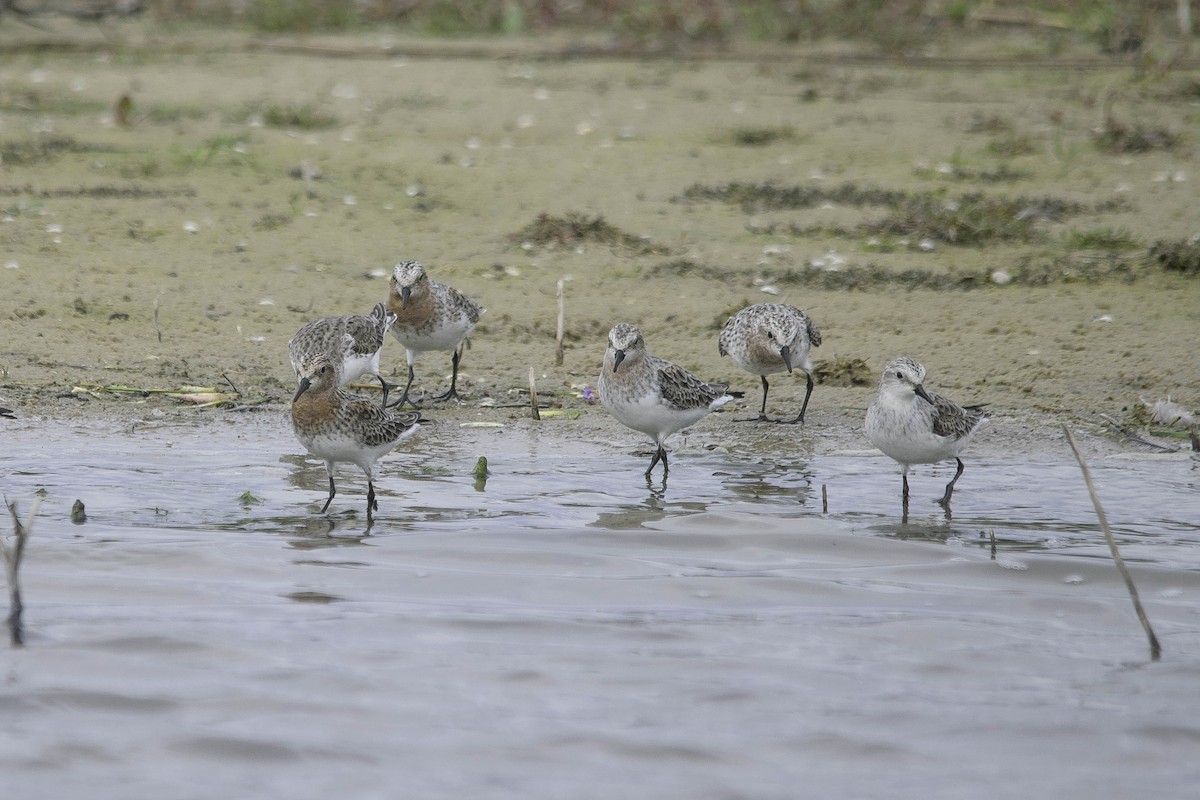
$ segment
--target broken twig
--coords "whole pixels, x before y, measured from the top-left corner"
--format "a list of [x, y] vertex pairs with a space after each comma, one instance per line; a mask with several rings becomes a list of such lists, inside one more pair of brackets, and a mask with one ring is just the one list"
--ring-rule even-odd
[[1151, 661], [1158, 661], [1161, 657], [1161, 646], [1153, 630], [1140, 600], [1137, 590], [1120, 554], [1092, 480], [1089, 469], [1083, 456], [1078, 448], [1068, 427], [1064, 423], [1063, 428], [1067, 440], [1079, 464], [1089, 493], [1115, 564], [1125, 583], [1138, 617], [1148, 637]]
[[532, 416], [534, 420], [540, 420], [541, 416], [538, 406], [538, 399], [535, 381], [535, 372], [532, 366], [529, 369], [529, 379], [530, 401], [532, 412]]
[[10, 639], [13, 646], [19, 647], [23, 645], [23, 635], [22, 618], [23, 608], [19, 578], [19, 571], [27, 540], [32, 530], [33, 521], [42, 502], [42, 497], [36, 497], [26, 521], [23, 525], [19, 518], [15, 502], [9, 502], [5, 497], [5, 503], [12, 517], [14, 532], [11, 547], [6, 540], [0, 539], [0, 544], [5, 562], [6, 574], [10, 597], [10, 613], [7, 620], [10, 633]]
[[562, 366], [564, 361], [564, 325], [565, 307], [564, 282], [560, 279], [557, 283], [557, 316], [556, 339], [556, 366]]

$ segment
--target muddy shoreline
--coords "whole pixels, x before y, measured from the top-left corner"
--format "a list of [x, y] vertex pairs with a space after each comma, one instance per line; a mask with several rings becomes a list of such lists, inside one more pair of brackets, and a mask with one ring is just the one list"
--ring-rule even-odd
[[[716, 333], [730, 311], [753, 302], [788, 302], [808, 310], [825, 335], [813, 362], [842, 376], [818, 383], [802, 438], [831, 449], [861, 446], [859, 426], [883, 363], [902, 352], [926, 363], [930, 386], [962, 402], [988, 402], [995, 422], [981, 441], [1019, 442], [1033, 451], [1066, 420], [1103, 432], [1106, 417], [1137, 425], [1139, 404], [1170, 397], [1190, 409], [1200, 404], [1200, 284], [1146, 263], [1151, 243], [1195, 236], [1194, 141], [1185, 135], [1172, 149], [1113, 155], [1091, 141], [1104, 91], [1116, 93], [1115, 114], [1185, 131], [1192, 109], [1162, 89], [1146, 89], [1121, 63], [1070, 65], [1049, 75], [1012, 67], [933, 72], [889, 64], [815, 64], [782, 51], [775, 62], [619, 59], [439, 58], [396, 50], [373, 60], [328, 57], [323, 44], [229, 52], [193, 32], [187, 51], [122, 46], [15, 52], [0, 70], [0, 199], [5, 208], [0, 276], [0, 403], [25, 419], [110, 420], [120, 424], [234, 413], [284, 413], [292, 384], [285, 343], [314, 316], [366, 312], [386, 295], [386, 276], [394, 262], [409, 257], [488, 308], [462, 364], [463, 406], [430, 410], [452, 422], [521, 415], [520, 407], [532, 366], [543, 398], [609, 424], [582, 396], [595, 383], [608, 327], [622, 320], [642, 326], [651, 351], [747, 392], [739, 417], [758, 404], [758, 380], [717, 355]], [[1067, 217], [1041, 216], [1021, 237], [973, 244], [867, 230], [889, 209], [824, 202], [805, 209], [684, 200], [687, 187], [737, 182], [786, 186], [866, 185], [943, 197], [950, 205], [969, 195], [1063, 199], [1084, 210]], [[543, 214], [604, 220], [646, 249], [581, 238], [531, 243], [517, 235]], [[166, 394], [189, 386], [231, 394], [244, 412], [204, 408]], [[438, 390], [448, 381], [449, 354], [426, 354], [417, 363], [417, 389]], [[803, 375], [772, 381], [771, 407], [784, 413], [803, 397]], [[566, 286], [565, 363], [555, 367], [555, 289]], [[720, 414], [710, 424], [742, 440], [776, 439]], [[1125, 234], [1115, 250], [1079, 249], [1081, 234]], [[819, 273], [856, 270], [873, 279], [834, 289]], [[391, 341], [383, 360], [393, 379], [404, 374], [404, 352]], [[945, 276], [948, 288], [912, 288], [913, 275]], [[969, 276], [1028, 275], [1045, 280], [979, 282]]]

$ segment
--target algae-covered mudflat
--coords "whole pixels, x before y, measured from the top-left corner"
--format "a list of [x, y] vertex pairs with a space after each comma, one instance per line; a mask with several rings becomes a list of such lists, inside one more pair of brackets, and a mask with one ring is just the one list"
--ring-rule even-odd
[[[807, 309], [824, 331], [812, 420], [858, 417], [887, 358], [908, 353], [927, 364], [931, 385], [999, 412], [1040, 412], [1090, 420], [1170, 396], [1194, 408], [1200, 397], [1195, 337], [1200, 311], [1195, 265], [1195, 78], [1186, 65], [1150, 73], [1129, 59], [990, 58], [916, 64], [832, 56], [800, 46], [711, 59], [563, 58], [553, 45], [510, 41], [470, 47], [382, 35], [276, 40], [200, 31], [170, 34], [136, 26], [65, 42], [37, 31], [6, 27], [8, 54], [0, 68], [0, 190], [3, 194], [1, 400], [25, 413], [141, 414], [147, 397], [102, 389], [238, 388], [244, 401], [283, 403], [293, 382], [284, 352], [290, 335], [313, 316], [367, 312], [384, 294], [393, 263], [412, 258], [489, 309], [463, 362], [468, 401], [507, 401], [535, 368], [544, 392], [570, 405], [598, 372], [606, 331], [618, 320], [642, 326], [651, 349], [707, 376], [755, 389], [758, 381], [716, 354], [716, 332], [730, 311], [750, 302], [782, 301]], [[436, 388], [448, 373], [448, 358], [430, 354], [418, 362], [418, 388]], [[566, 292], [565, 360], [555, 366], [556, 283]], [[804, 378], [774, 384], [772, 403], [794, 404]], [[404, 374], [403, 350], [384, 350], [385, 372]], [[173, 414], [177, 401], [152, 395], [147, 402]]]

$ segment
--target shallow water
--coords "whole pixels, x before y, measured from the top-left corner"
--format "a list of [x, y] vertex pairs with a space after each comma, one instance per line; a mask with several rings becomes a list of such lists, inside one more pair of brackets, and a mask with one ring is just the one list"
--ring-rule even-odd
[[[982, 455], [970, 460], [948, 519], [935, 502], [951, 472], [917, 468], [907, 522], [901, 519], [898, 470], [883, 456], [849, 451], [806, 458], [676, 446], [668, 485], [640, 478], [648, 459], [633, 436], [611, 443], [585, 426], [510, 421], [503, 429], [432, 426], [382, 463], [376, 524], [365, 531], [365, 482], [344, 466], [329, 516], [322, 515], [324, 469], [304, 456], [277, 415], [225, 415], [199, 427], [169, 422], [130, 431], [36, 421], [7, 422], [2, 489], [25, 510], [39, 488], [47, 490], [24, 568], [27, 647], [5, 651], [0, 706], [0, 770], [13, 796], [95, 797], [198, 796], [789, 798], [803, 796], [958, 798], [986, 782], [989, 797], [1184, 797], [1200, 778], [1194, 754], [1200, 739], [1200, 467], [1186, 456], [1114, 455], [1092, 461], [1093, 474], [1165, 651], [1154, 665], [1073, 462], [1052, 453], [1028, 462]], [[492, 474], [483, 486], [470, 476], [477, 455], [488, 455]], [[76, 497], [86, 502], [88, 522], [73, 526], [66, 518]]]

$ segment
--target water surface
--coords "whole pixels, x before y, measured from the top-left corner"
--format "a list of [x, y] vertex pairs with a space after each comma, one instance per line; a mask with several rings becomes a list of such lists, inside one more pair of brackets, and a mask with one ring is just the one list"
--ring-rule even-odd
[[[303, 455], [278, 415], [227, 415], [197, 427], [170, 421], [131, 430], [34, 421], [9, 424], [0, 464], [4, 492], [25, 509], [38, 489], [46, 493], [24, 570], [27, 647], [4, 652], [0, 770], [13, 797], [572, 797], [784, 798], [819, 796], [958, 798], [985, 785], [989, 797], [1184, 797], [1197, 784], [1200, 720], [1200, 469], [1185, 455], [1120, 454], [1091, 467], [1166, 654], [1154, 665], [1072, 460], [1056, 453], [1021, 461], [982, 452], [960, 482], [950, 520], [934, 502], [951, 472], [917, 469], [907, 521], [901, 519], [898, 470], [883, 456], [849, 451], [812, 456], [680, 446], [666, 487], [640, 477], [647, 462], [633, 437], [611, 442], [565, 423], [507, 422], [504, 428], [432, 427], [382, 463], [377, 524], [365, 530], [365, 481], [344, 466], [329, 515], [318, 513], [325, 496], [324, 467]], [[470, 474], [477, 455], [488, 455], [492, 476], [480, 486]], [[85, 501], [89, 520], [72, 526], [67, 514], [75, 498]]]

